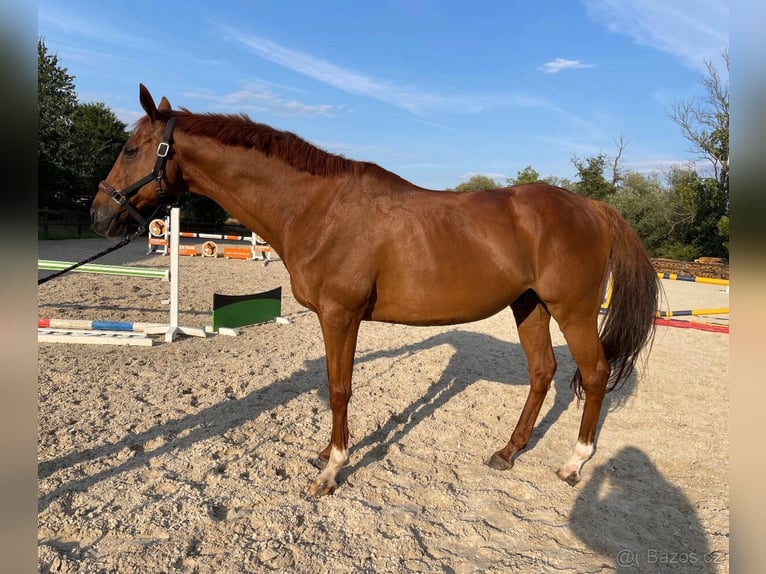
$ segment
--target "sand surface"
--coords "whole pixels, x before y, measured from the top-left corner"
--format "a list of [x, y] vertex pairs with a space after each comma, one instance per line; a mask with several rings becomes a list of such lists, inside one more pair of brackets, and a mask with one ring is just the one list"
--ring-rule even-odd
[[[529, 446], [509, 472], [493, 471], [483, 461], [509, 438], [528, 391], [526, 364], [509, 309], [481, 322], [449, 327], [418, 328], [365, 322], [360, 333], [350, 411], [351, 457], [334, 495], [315, 500], [304, 493], [317, 471], [309, 462], [329, 440], [330, 422], [322, 341], [316, 317], [294, 301], [283, 264], [182, 257], [179, 323], [192, 327], [211, 325], [212, 293], [245, 294], [283, 286], [282, 313], [290, 325], [272, 323], [242, 328], [238, 337], [181, 338], [144, 347], [44, 343], [39, 345], [39, 571], [44, 572], [308, 572], [729, 572], [728, 334], [659, 326], [652, 352], [640, 377], [607, 397], [596, 453], [583, 470], [583, 482], [573, 488], [557, 479], [553, 471], [570, 456], [582, 411], [567, 384], [575, 367], [555, 323], [551, 330], [559, 368]], [[71, 273], [38, 287], [39, 317], [167, 323], [168, 284], [158, 280]], [[728, 307], [728, 293], [720, 286], [662, 281], [671, 310]], [[76, 261], [110, 245], [106, 239], [39, 242], [39, 258]], [[167, 257], [147, 254], [141, 240], [96, 262], [167, 267]]]

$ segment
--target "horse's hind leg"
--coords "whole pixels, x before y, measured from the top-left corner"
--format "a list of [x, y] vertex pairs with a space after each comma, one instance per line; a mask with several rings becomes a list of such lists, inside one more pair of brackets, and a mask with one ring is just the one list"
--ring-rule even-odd
[[597, 330], [596, 317], [591, 319], [559, 323], [573, 358], [582, 376], [582, 385], [585, 395], [582, 417], [577, 441], [573, 453], [565, 465], [556, 471], [558, 477], [573, 486], [581, 480], [580, 472], [583, 465], [593, 455], [596, 432], [610, 370]]
[[517, 325], [520, 342], [527, 358], [530, 383], [530, 389], [524, 406], [516, 426], [506, 446], [493, 454], [487, 462], [489, 466], [497, 470], [506, 470], [512, 467], [514, 454], [526, 447], [557, 366], [553, 351], [549, 328], [551, 316], [534, 291], [527, 291], [511, 305]]

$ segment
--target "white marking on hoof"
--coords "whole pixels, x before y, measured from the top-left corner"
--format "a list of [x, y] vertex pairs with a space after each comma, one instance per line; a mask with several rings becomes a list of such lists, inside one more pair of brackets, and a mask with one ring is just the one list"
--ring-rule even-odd
[[340, 469], [348, 462], [348, 449], [340, 450], [333, 447], [330, 453], [329, 459], [325, 468], [321, 471], [308, 490], [309, 496], [322, 496], [333, 493], [337, 486], [335, 478]]
[[576, 484], [580, 479], [580, 472], [584, 463], [590, 459], [595, 450], [593, 444], [587, 444], [577, 441], [573, 453], [565, 465], [557, 471], [557, 475], [571, 485]]

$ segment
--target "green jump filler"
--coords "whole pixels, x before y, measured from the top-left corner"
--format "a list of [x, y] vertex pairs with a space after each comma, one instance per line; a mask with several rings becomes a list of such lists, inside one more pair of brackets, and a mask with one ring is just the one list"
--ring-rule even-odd
[[217, 331], [220, 327], [233, 328], [271, 321], [281, 315], [281, 287], [268, 291], [254, 294], [240, 295], [228, 295], [213, 293], [212, 331]]

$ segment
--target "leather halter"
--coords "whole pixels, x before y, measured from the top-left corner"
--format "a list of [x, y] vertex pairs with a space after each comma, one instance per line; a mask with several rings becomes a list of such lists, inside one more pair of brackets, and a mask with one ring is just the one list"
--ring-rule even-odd
[[105, 193], [127, 211], [141, 226], [147, 221], [130, 202], [130, 198], [138, 192], [140, 188], [152, 181], [156, 181], [156, 194], [161, 203], [165, 202], [166, 194], [161, 185], [164, 174], [165, 163], [170, 150], [175, 121], [175, 117], [171, 117], [166, 125], [162, 140], [159, 144], [156, 152], [157, 158], [153, 169], [151, 173], [122, 190], [117, 190], [105, 181], [101, 181], [98, 186], [98, 191]]

